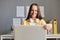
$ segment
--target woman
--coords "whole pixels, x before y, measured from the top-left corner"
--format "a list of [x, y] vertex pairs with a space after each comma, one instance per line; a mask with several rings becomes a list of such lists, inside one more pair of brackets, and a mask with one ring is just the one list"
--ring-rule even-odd
[[42, 18], [39, 6], [37, 5], [39, 4], [34, 3], [32, 4], [31, 5], [29, 9], [28, 15], [26, 19], [27, 20], [24, 20], [22, 24], [25, 25], [44, 25], [44, 27], [46, 30], [50, 30], [50, 26], [49, 28], [44, 19], [42, 19]]

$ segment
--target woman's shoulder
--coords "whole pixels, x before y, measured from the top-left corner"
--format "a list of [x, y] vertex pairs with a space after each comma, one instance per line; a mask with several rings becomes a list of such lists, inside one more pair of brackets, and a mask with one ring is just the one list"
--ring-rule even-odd
[[46, 21], [43, 19], [39, 20], [42, 21]]
[[42, 25], [46, 24], [46, 21], [44, 19], [42, 19], [40, 20], [41, 24], [44, 24]]
[[24, 23], [29, 22], [29, 20], [25, 20], [27, 19], [23, 20]]
[[25, 20], [27, 19], [23, 20], [22, 25], [25, 25], [29, 23], [29, 20]]

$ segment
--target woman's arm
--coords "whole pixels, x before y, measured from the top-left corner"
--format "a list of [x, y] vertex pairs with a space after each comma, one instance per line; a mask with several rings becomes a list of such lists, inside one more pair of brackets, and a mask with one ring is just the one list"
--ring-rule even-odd
[[52, 28], [52, 24], [48, 24], [45, 22], [46, 21], [42, 19], [41, 22], [42, 20], [42, 25], [44, 25], [44, 28], [48, 31], [50, 31]]
[[47, 24], [43, 26], [45, 27], [44, 28], [49, 32], [52, 28], [52, 24]]

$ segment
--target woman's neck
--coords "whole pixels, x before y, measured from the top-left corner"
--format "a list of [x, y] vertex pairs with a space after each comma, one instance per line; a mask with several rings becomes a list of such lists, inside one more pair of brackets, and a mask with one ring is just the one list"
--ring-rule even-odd
[[32, 18], [34, 20], [37, 18]]

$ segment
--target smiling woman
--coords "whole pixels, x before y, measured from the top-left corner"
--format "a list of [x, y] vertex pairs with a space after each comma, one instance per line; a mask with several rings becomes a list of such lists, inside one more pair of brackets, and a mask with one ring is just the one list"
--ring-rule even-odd
[[34, 3], [32, 3], [29, 9], [28, 15], [26, 19], [22, 22], [22, 25], [43, 25], [46, 30], [50, 30], [50, 26], [47, 25], [44, 19], [43, 20], [41, 14], [38, 4]]

